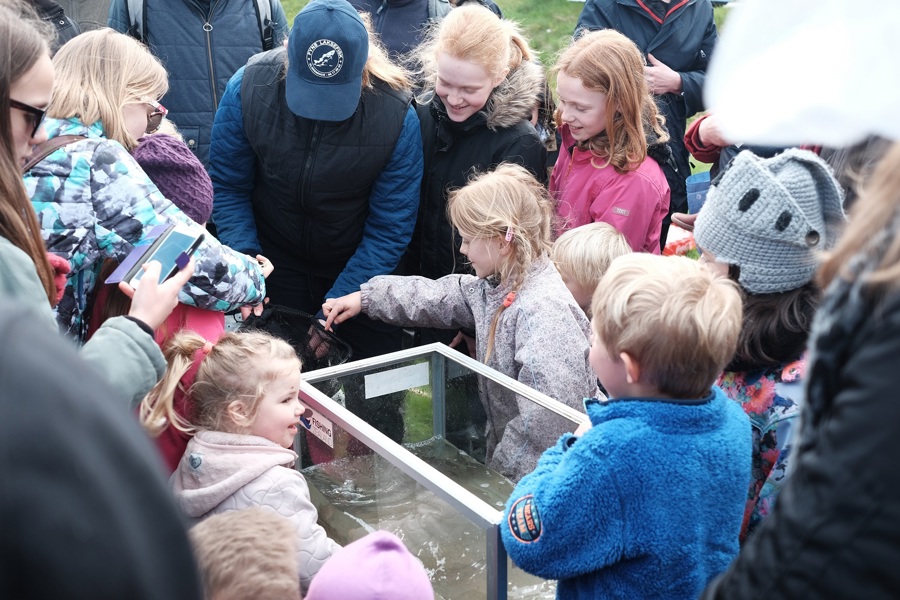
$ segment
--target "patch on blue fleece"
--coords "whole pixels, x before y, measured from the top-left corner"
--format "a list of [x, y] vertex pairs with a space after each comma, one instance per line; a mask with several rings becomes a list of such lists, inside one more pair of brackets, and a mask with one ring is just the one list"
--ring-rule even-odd
[[533, 496], [529, 494], [515, 501], [512, 505], [509, 512], [508, 522], [511, 533], [517, 540], [523, 543], [531, 543], [535, 542], [540, 538], [542, 531], [542, 525], [537, 505], [535, 504]]

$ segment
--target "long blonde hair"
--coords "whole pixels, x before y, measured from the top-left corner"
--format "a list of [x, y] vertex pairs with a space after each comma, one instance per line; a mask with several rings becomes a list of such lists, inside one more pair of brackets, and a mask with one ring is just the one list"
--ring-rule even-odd
[[533, 60], [533, 53], [519, 26], [513, 21], [499, 18], [487, 8], [476, 4], [467, 4], [453, 10], [442, 20], [428, 30], [422, 43], [412, 56], [416, 76], [422, 82], [423, 90], [418, 96], [419, 102], [428, 103], [433, 96], [437, 78], [437, 59], [439, 54], [445, 53], [457, 59], [481, 65], [492, 79], [498, 79], [505, 73], [512, 72], [524, 62]]
[[[668, 141], [669, 137], [664, 128], [664, 120], [647, 86], [643, 73], [643, 57], [634, 42], [615, 30], [607, 29], [588, 33], [573, 42], [561, 55], [552, 70], [580, 80], [585, 89], [606, 93], [606, 129], [581, 145], [606, 162], [599, 166], [612, 165], [619, 174], [636, 169], [647, 157], [647, 127], [656, 135], [659, 144]], [[557, 108], [557, 124], [561, 125], [560, 112]]]
[[[843, 278], [849, 281], [856, 280], [856, 274], [849, 271], [848, 266], [850, 259], [866, 249], [876, 234], [890, 227], [896, 227], [900, 216], [900, 143], [894, 143], [875, 168], [871, 178], [850, 210], [849, 225], [821, 268], [817, 278], [823, 290], [836, 278]], [[887, 249], [878, 260], [877, 268], [866, 276], [866, 283], [873, 292], [885, 292], [900, 287], [900, 236], [892, 230]]]
[[[500, 264], [498, 273], [501, 284], [508, 283], [512, 293], [517, 293], [523, 284], [526, 273], [532, 264], [541, 257], [549, 254], [551, 247], [553, 206], [547, 190], [524, 167], [509, 163], [502, 163], [493, 171], [474, 176], [467, 185], [449, 194], [448, 207], [449, 221], [464, 237], [507, 240], [511, 250]], [[488, 360], [492, 353], [496, 328], [502, 313], [508, 306], [500, 305], [491, 322], [484, 361]]]
[[[284, 370], [275, 368], [287, 360], [296, 361], [298, 371], [301, 365], [294, 349], [285, 341], [262, 332], [239, 332], [227, 333], [214, 345], [196, 333], [185, 331], [174, 335], [164, 349], [168, 367], [167, 372], [143, 400], [140, 407], [140, 421], [154, 438], [169, 424], [182, 431], [191, 432], [196, 428], [239, 433], [244, 432], [228, 415], [228, 406], [236, 400], [244, 405], [246, 417], [251, 423], [268, 386], [284, 374]], [[190, 397], [192, 413], [187, 420], [179, 416], [174, 410], [174, 398], [177, 388]], [[196, 374], [186, 389], [182, 379], [191, 367], [196, 367]]]
[[107, 138], [119, 142], [130, 152], [137, 144], [137, 139], [130, 135], [125, 126], [123, 109], [126, 104], [141, 102], [145, 99], [159, 100], [168, 89], [168, 78], [164, 67], [142, 44], [129, 36], [104, 28], [79, 35], [63, 45], [53, 59], [56, 72], [56, 86], [48, 115], [55, 118], [78, 117], [87, 127], [100, 120]]

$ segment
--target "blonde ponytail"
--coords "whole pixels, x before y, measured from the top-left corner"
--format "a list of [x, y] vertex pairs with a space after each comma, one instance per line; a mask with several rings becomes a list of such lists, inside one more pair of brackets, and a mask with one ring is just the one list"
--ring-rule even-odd
[[193, 426], [174, 410], [174, 398], [176, 390], [180, 389], [186, 396], [189, 391], [184, 386], [181, 380], [194, 363], [195, 354], [207, 344], [207, 340], [193, 332], [185, 331], [173, 337], [167, 345], [164, 352], [168, 365], [165, 375], [151, 390], [140, 404], [139, 420], [151, 437], [158, 437], [169, 424], [182, 432], [193, 433]]

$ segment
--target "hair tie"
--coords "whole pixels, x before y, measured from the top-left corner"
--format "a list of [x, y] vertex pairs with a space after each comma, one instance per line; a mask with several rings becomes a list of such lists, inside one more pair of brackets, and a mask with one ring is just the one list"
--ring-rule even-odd
[[503, 302], [503, 307], [507, 308], [515, 301], [516, 297], [516, 292], [513, 291], [508, 293]]
[[505, 236], [505, 240], [508, 242], [511, 242], [513, 237], [513, 231], [511, 227], [512, 226], [508, 226]]
[[181, 378], [180, 381], [185, 391], [189, 390], [193, 383], [202, 362], [212, 349], [214, 345], [211, 341], [207, 341], [193, 353], [191, 364]]

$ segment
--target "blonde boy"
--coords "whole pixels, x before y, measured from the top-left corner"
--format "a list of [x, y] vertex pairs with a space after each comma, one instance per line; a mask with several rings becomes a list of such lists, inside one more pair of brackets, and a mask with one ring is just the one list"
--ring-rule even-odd
[[295, 533], [291, 522], [275, 513], [261, 508], [249, 508], [216, 514], [206, 519], [190, 529], [189, 535], [200, 568], [205, 600], [241, 600], [251, 598], [260, 598], [286, 600], [300, 600], [301, 596], [298, 572]]
[[524, 570], [546, 578], [559, 579], [557, 597], [562, 600], [578, 598], [696, 598], [711, 578], [725, 569], [739, 551], [738, 538], [750, 477], [751, 435], [747, 416], [712, 383], [734, 352], [741, 323], [741, 298], [736, 286], [688, 258], [633, 254], [614, 260], [593, 297], [591, 365], [611, 396], [609, 400], [586, 399], [585, 408], [592, 424], [581, 436], [566, 434], [542, 456], [536, 469], [520, 481], [509, 500], [502, 535], [509, 556]]
[[612, 261], [618, 257], [633, 252], [626, 238], [610, 224], [598, 221], [568, 230], [557, 239], [552, 248], [551, 257], [565, 284], [579, 305], [590, 319], [591, 313], [591, 301], [600, 279], [604, 275]]

